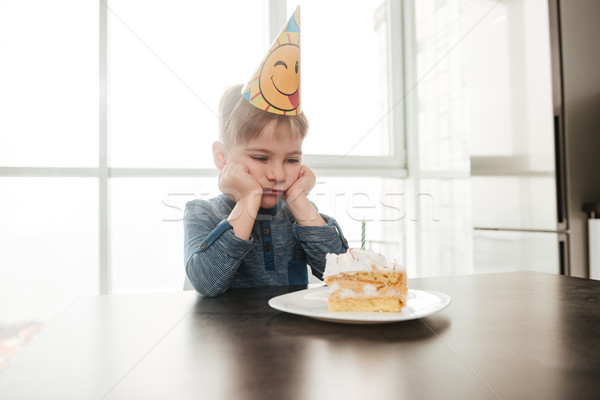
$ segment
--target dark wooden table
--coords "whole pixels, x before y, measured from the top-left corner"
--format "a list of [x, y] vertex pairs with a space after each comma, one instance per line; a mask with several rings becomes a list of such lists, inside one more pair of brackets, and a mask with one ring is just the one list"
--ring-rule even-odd
[[0, 374], [0, 399], [389, 399], [596, 399], [600, 397], [600, 282], [532, 272], [512, 273], [409, 280], [409, 288], [442, 291], [454, 299], [447, 309], [424, 319], [385, 325], [346, 325], [319, 321], [274, 310], [267, 305], [268, 298], [299, 288], [278, 288], [233, 290], [218, 298], [202, 298], [193, 292], [139, 295], [97, 296], [77, 299]]

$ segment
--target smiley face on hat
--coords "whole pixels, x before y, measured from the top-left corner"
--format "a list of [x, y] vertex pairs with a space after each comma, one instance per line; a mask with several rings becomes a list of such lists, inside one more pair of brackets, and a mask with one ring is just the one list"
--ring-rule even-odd
[[242, 90], [242, 96], [251, 104], [263, 110], [274, 113], [286, 115], [296, 115], [301, 113], [300, 104], [300, 74], [301, 70], [300, 53], [300, 11], [298, 6], [291, 18], [277, 37], [263, 61], [250, 82], [248, 82]]
[[259, 78], [259, 88], [265, 101], [273, 107], [283, 111], [293, 111], [298, 107], [300, 98], [300, 47], [292, 43], [286, 43], [274, 49], [268, 56], [261, 70]]

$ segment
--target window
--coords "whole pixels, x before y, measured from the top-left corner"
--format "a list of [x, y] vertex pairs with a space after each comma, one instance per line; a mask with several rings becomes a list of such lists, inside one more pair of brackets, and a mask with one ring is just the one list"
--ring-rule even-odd
[[110, 186], [110, 200], [111, 208], [109, 224], [111, 231], [110, 239], [112, 282], [112, 293], [119, 293], [150, 291], [181, 290], [183, 283], [183, 235], [182, 220], [185, 203], [195, 198], [211, 198], [218, 194], [218, 190], [215, 178], [142, 177], [138, 178], [112, 178]]
[[556, 222], [553, 127], [548, 6], [545, 0], [506, 2], [482, 0], [413, 0], [405, 3], [407, 34], [407, 87], [412, 90], [408, 115], [410, 184], [414, 193], [429, 193], [439, 213], [439, 222], [416, 224], [414, 246], [408, 246], [416, 252], [410, 262], [418, 265], [418, 273], [425, 275], [507, 271], [525, 268], [558, 273], [558, 242]]
[[[232, 0], [219, 2], [171, 1], [167, 7], [162, 3], [128, 0], [89, 2], [65, 0], [50, 4], [43, 2], [0, 2], [0, 39], [0, 59], [0, 105], [5, 112], [0, 120], [0, 209], [2, 242], [10, 244], [0, 252], [0, 292], [6, 294], [82, 294], [180, 290], [183, 282], [182, 213], [186, 200], [215, 196], [217, 189], [210, 145], [217, 137], [217, 105], [224, 88], [247, 81], [273, 39], [291, 13], [296, 3]], [[303, 36], [303, 105], [312, 125], [305, 143], [305, 161], [317, 173], [319, 183], [311, 195], [321, 211], [338, 219], [352, 245], [359, 245], [361, 219], [367, 221], [367, 244], [403, 263], [404, 257], [405, 170], [402, 88], [402, 75], [391, 71], [400, 70], [403, 57], [400, 2], [327, 2], [301, 1]]]
[[98, 149], [98, 5], [92, 2], [66, 0], [58, 2], [0, 2], [0, 109], [2, 113], [0, 120], [0, 167], [97, 167]]
[[[300, 2], [302, 17], [302, 92], [304, 109], [311, 123], [311, 133], [305, 141], [305, 152], [312, 154], [393, 156], [390, 134], [388, 71], [387, 2], [359, 2], [306, 0]], [[288, 2], [288, 15], [292, 14], [296, 6], [294, 2]]]
[[87, 178], [37, 177], [1, 177], [0, 182], [0, 218], [2, 225], [0, 232], [0, 242], [3, 246], [0, 255], [0, 297], [63, 294], [71, 295], [96, 292], [98, 287], [98, 188], [95, 179]]
[[98, 163], [98, 5], [92, 2], [65, 0], [58, 2], [0, 2], [0, 130], [0, 294], [0, 303], [13, 305], [18, 311], [20, 302], [15, 298], [36, 295], [47, 296], [43, 303], [64, 306], [66, 297], [82, 293], [95, 293], [99, 286], [98, 219], [98, 184], [93, 175]]
[[221, 95], [227, 87], [247, 81], [265, 50], [265, 21], [262, 2], [242, 1], [200, 2], [191, 0], [176, 0], [168, 4], [138, 0], [111, 2], [108, 17], [109, 59], [109, 166], [116, 168], [213, 168], [211, 143], [217, 139], [218, 105]]
[[[297, 3], [231, 0], [219, 2], [173, 1], [168, 4], [130, 0], [87, 2], [64, 0], [50, 4], [46, 2], [0, 2], [0, 190], [1, 239], [5, 245], [0, 253], [0, 294], [68, 294], [179, 290], [183, 276], [181, 217], [186, 200], [215, 196], [217, 192], [210, 143], [217, 138], [217, 104], [224, 88], [247, 80]], [[557, 259], [537, 257], [556, 252], [555, 205], [541, 200], [552, 197], [554, 183], [547, 3], [542, 0], [506, 4], [487, 0], [349, 1], [302, 0], [303, 107], [312, 125], [304, 145], [305, 161], [316, 173], [319, 181], [311, 196], [321, 211], [338, 219], [351, 245], [359, 246], [361, 220], [367, 221], [367, 245], [408, 266], [410, 277], [504, 270], [536, 260], [535, 269], [553, 271]], [[492, 248], [512, 249], [510, 258], [488, 258]]]

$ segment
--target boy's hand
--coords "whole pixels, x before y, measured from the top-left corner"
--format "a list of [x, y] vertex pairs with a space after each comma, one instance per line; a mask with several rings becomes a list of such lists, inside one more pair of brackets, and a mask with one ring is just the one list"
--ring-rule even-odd
[[218, 182], [219, 188], [224, 195], [237, 202], [227, 219], [233, 228], [234, 235], [243, 240], [247, 240], [251, 237], [252, 231], [256, 216], [260, 206], [263, 190], [259, 182], [250, 174], [248, 169], [244, 164], [232, 161], [225, 164], [219, 173]]
[[284, 201], [292, 201], [301, 196], [307, 196], [310, 191], [312, 190], [316, 183], [316, 177], [312, 170], [306, 166], [302, 165], [298, 179], [287, 190], [284, 195]]
[[257, 196], [261, 197], [263, 189], [259, 182], [255, 178], [249, 174], [248, 168], [243, 164], [236, 162], [228, 162], [223, 169], [219, 172], [218, 185], [222, 193], [233, 199], [236, 203], [245, 198], [249, 198], [253, 196]]
[[326, 223], [307, 198], [308, 194], [316, 184], [316, 178], [314, 173], [307, 167], [303, 165], [300, 171], [299, 177], [285, 193], [283, 197], [288, 207], [294, 216], [298, 224], [304, 226], [320, 226]]

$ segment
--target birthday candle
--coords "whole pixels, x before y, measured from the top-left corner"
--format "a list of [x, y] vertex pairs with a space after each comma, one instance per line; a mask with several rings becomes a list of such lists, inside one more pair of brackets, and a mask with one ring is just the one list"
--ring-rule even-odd
[[361, 249], [364, 250], [365, 248], [365, 244], [366, 228], [366, 224], [364, 220], [362, 221], [361, 232]]

